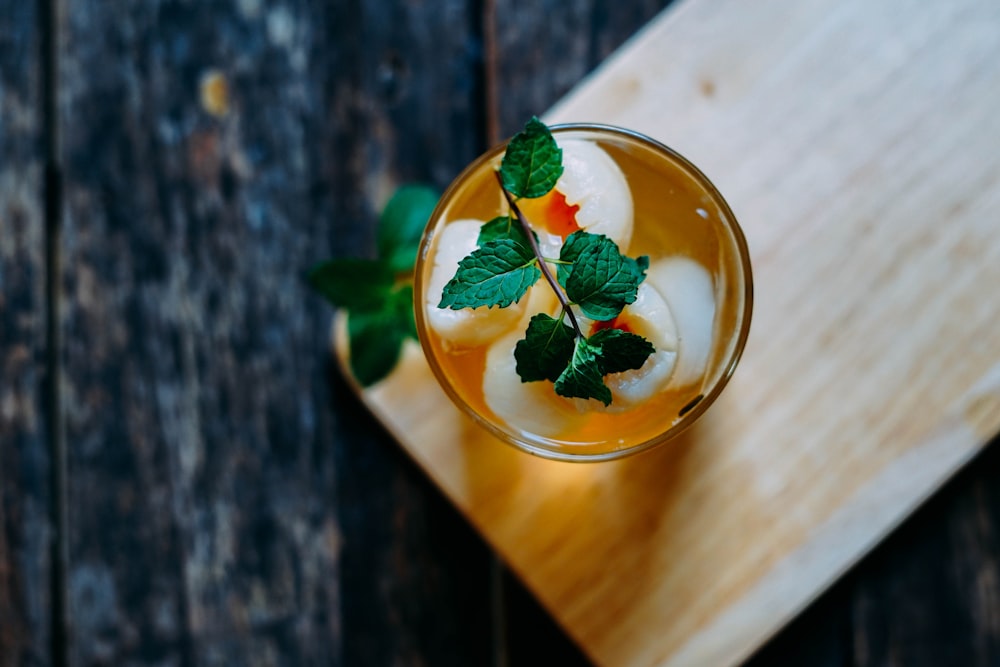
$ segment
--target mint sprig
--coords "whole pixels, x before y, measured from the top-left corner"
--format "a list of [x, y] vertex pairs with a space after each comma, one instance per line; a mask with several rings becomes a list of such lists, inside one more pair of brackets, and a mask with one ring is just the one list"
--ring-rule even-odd
[[643, 337], [617, 328], [602, 329], [586, 338], [577, 337], [572, 327], [541, 312], [532, 317], [524, 338], [516, 344], [514, 352], [517, 372], [523, 382], [546, 380], [554, 382], [556, 392], [564, 397], [596, 398], [608, 406], [612, 398], [603, 381], [603, 376], [640, 368], [655, 350], [653, 345]]
[[511, 212], [485, 223], [480, 232], [477, 249], [461, 260], [455, 275], [446, 285], [439, 308], [506, 307], [517, 301], [543, 276], [561, 303], [561, 314], [557, 319], [541, 312], [532, 316], [524, 336], [515, 346], [516, 371], [523, 382], [551, 381], [557, 394], [569, 398], [593, 398], [610, 405], [613, 396], [603, 380], [606, 375], [639, 368], [656, 349], [644, 338], [615, 326], [603, 328], [587, 337], [573, 309], [596, 321], [613, 321], [627, 305], [634, 302], [648, 266], [648, 257], [633, 258], [622, 255], [616, 243], [604, 236], [577, 230], [565, 240], [558, 259], [543, 257], [535, 232], [517, 204], [518, 198], [538, 198], [552, 191], [563, 171], [561, 151], [548, 128], [536, 118], [532, 118], [522, 131], [511, 139], [496, 176]]
[[347, 322], [350, 370], [360, 385], [367, 387], [385, 378], [398, 363], [405, 340], [417, 338], [413, 312], [412, 273], [422, 232], [439, 198], [431, 188], [418, 185], [406, 185], [399, 188], [382, 211], [376, 235], [378, 254], [377, 259], [339, 258], [321, 262], [309, 269], [306, 274], [307, 283], [332, 304], [347, 311]]

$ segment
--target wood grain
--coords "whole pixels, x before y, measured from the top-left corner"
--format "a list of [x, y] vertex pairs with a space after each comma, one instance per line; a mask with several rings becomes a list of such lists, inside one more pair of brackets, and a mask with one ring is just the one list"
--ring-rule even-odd
[[1000, 597], [1000, 578], [996, 578], [996, 519], [1000, 505], [995, 489], [1000, 468], [1000, 449], [995, 441], [967, 467], [815, 603], [756, 654], [746, 667], [795, 664], [864, 666], [894, 664], [919, 665], [965, 664], [972, 665], [994, 664], [1000, 650], [995, 601]]
[[18, 3], [0, 11], [0, 665], [9, 666], [45, 663], [49, 660], [49, 499], [45, 418], [42, 405], [45, 346], [45, 284], [42, 119], [40, 81], [40, 44], [36, 3]]
[[[868, 567], [858, 573], [851, 612], [855, 620], [854, 660], [857, 665], [902, 664], [994, 664], [1000, 657], [1000, 627], [997, 601], [1000, 591], [996, 559], [997, 548], [996, 518], [1000, 500], [996, 491], [1000, 465], [1000, 450], [995, 443], [942, 493], [886, 544], [886, 550], [874, 554]], [[894, 554], [915, 553], [914, 559], [902, 559]], [[968, 637], [968, 641], [954, 641], [951, 637]]]
[[[59, 4], [70, 18], [69, 42], [62, 46], [64, 100], [89, 99], [87, 115], [63, 114], [79, 160], [70, 174], [73, 191], [108, 203], [120, 197], [128, 217], [157, 219], [154, 208], [132, 192], [132, 184], [156, 182], [157, 198], [201, 202], [210, 198], [212, 169], [172, 168], [191, 140], [190, 117], [224, 125], [239, 117], [238, 148], [256, 147], [255, 137], [287, 138], [290, 133], [269, 123], [295, 114], [322, 156], [302, 170], [297, 150], [265, 157], [266, 167], [237, 179], [227, 166], [218, 168], [216, 190], [237, 218], [247, 210], [247, 192], [254, 184], [261, 209], [272, 204], [263, 182], [283, 190], [282, 170], [305, 178], [309, 212], [336, 210], [325, 219], [326, 232], [307, 232], [317, 256], [370, 251], [375, 209], [396, 181], [417, 178], [443, 184], [479, 147], [477, 3], [426, 6], [399, 2], [285, 8], [247, 0], [192, 12], [190, 3], [161, 3], [108, 15], [76, 0]], [[492, 655], [484, 601], [496, 593], [485, 584], [487, 551], [335, 376], [318, 366], [308, 388], [280, 389], [312, 397], [323, 382], [330, 413], [289, 506], [301, 507], [307, 494], [336, 522], [338, 551], [332, 573], [338, 600], [315, 612], [341, 633], [314, 652], [340, 647], [333, 664], [402, 663], [513, 664], [577, 664], [583, 660], [562, 642], [513, 577], [503, 578], [509, 605], [500, 655]], [[99, 616], [78, 624], [72, 664], [215, 664], [239, 661], [256, 650], [256, 663], [285, 663], [305, 656], [282, 621], [267, 623], [247, 612], [277, 607], [267, 581], [287, 582], [287, 568], [253, 572], [246, 557], [222, 576], [204, 577], [189, 590], [217, 614], [211, 625], [194, 623], [184, 610], [159, 607], [159, 625], [179, 628], [168, 642], [136, 621], [151, 607], [151, 584], [176, 581], [165, 575], [137, 577], [165, 564], [164, 548], [191, 568], [221, 559], [199, 554], [169, 532], [192, 536], [194, 545], [219, 544], [238, 527], [238, 544], [247, 552], [268, 551], [291, 474], [284, 467], [229, 521], [208, 521], [210, 503], [232, 503], [240, 480], [226, 482], [217, 469], [242, 456], [264, 466], [276, 460], [231, 438], [221, 438], [205, 456], [216, 465], [192, 482], [161, 465], [179, 439], [163, 436], [170, 420], [148, 421], [150, 433], [126, 441], [112, 431], [113, 415], [92, 420], [111, 457], [75, 457], [72, 472], [84, 471], [76, 498], [74, 531], [92, 531], [88, 561], [106, 574], [95, 586], [76, 550], [74, 610]], [[44, 280], [38, 3], [14, 3], [0, 11], [0, 436], [0, 665], [50, 665], [48, 471], [44, 414]], [[998, 654], [995, 523], [1000, 507], [995, 490], [1000, 461], [995, 446], [756, 656], [751, 665], [993, 664]], [[555, 5], [500, 2], [504, 133], [512, 132], [527, 115], [549, 106], [656, 9], [656, 3], [583, 1]], [[175, 484], [201, 502], [197, 523], [159, 519], [160, 501], [126, 511], [84, 498], [106, 481], [134, 496], [146, 491], [121, 461], [147, 440], [163, 441], [158, 463], [145, 465], [157, 494]], [[129, 220], [115, 233], [93, 234], [83, 245], [101, 278], [87, 308], [107, 298], [102, 312], [121, 316], [119, 301], [139, 284], [113, 272], [117, 262], [147, 258], [146, 246], [168, 235], [159, 228], [147, 236]], [[144, 397], [125, 399], [140, 383], [123, 381], [125, 365], [136, 367], [158, 386], [182, 382], [133, 342], [115, 347], [121, 358], [95, 364], [86, 383], [93, 394], [111, 393], [133, 412]], [[220, 72], [242, 109], [215, 117], [198, 100], [202, 72]], [[260, 45], [301, 36], [308, 22], [305, 73], [293, 75], [268, 60], [284, 51]], [[231, 374], [201, 346], [200, 395], [249, 396], [255, 390], [217, 389], [206, 381]], [[177, 335], [176, 317], [151, 318], [149, 307], [122, 320], [154, 339]], [[199, 243], [231, 247], [231, 256], [261, 240], [218, 224], [204, 231]], [[115, 154], [135, 153], [132, 137], [154, 158], [130, 165], [135, 181], [122, 168], [101, 176]], [[420, 154], [441, 131], [440, 114], [447, 115], [450, 153], [428, 161]], [[83, 217], [79, 206], [70, 210], [68, 245], [81, 248], [77, 233], [106, 223]], [[109, 90], [129, 99], [154, 90], [152, 101], [103, 107]], [[252, 349], [254, 364], [284, 363], [284, 350]], [[202, 432], [241, 429], [199, 410]], [[219, 268], [203, 279], [190, 277], [192, 295], [221, 280]], [[190, 321], [210, 319], [214, 312], [189, 297]], [[708, 100], [720, 92], [717, 79], [691, 81]], [[328, 310], [305, 298], [312, 320], [324, 329]], [[282, 404], [276, 388], [264, 388], [261, 405]], [[94, 323], [84, 332], [102, 346], [108, 334]], [[311, 621], [290, 613], [307, 637]], [[68, 261], [68, 281], [75, 284], [81, 273]], [[275, 258], [297, 248], [290, 243], [275, 247]], [[265, 589], [264, 601], [252, 607], [247, 598]], [[285, 97], [310, 102], [285, 110]], [[246, 477], [249, 487], [267, 476], [260, 471]], [[162, 20], [168, 34], [148, 41]], [[188, 324], [196, 337], [211, 327]], [[235, 283], [246, 279], [246, 268], [233, 272]], [[270, 267], [252, 286], [272, 280]], [[280, 405], [270, 411], [283, 419], [289, 411]], [[314, 482], [315, 477], [334, 480], [332, 488]], [[140, 525], [131, 543], [120, 537]], [[212, 219], [197, 213], [191, 226]], [[77, 318], [83, 309], [68, 295]], [[226, 34], [230, 46], [212, 45]], [[187, 249], [181, 262], [195, 267]], [[88, 163], [88, 145], [99, 159]]]
[[331, 311], [300, 280], [305, 268], [326, 257], [371, 252], [375, 213], [400, 179], [442, 181], [479, 150], [469, 37], [472, 21], [462, 2], [422, 9], [396, 1], [330, 5], [156, 2], [125, 5], [81, 1], [66, 3], [61, 120], [66, 136], [66, 393], [70, 470], [70, 597], [73, 664], [486, 664], [490, 656], [489, 617], [478, 613], [488, 588], [486, 549], [354, 401], [342, 383], [330, 381], [325, 336]]
[[603, 664], [720, 664], [743, 658], [872, 546], [1000, 430], [1000, 341], [993, 323], [1000, 280], [995, 211], [1000, 195], [999, 135], [991, 117], [999, 81], [994, 62], [1000, 50], [1000, 17], [992, 5], [970, 0], [906, 14], [886, 4], [874, 10], [859, 2], [764, 3], [750, 12], [737, 2], [688, 2], [656, 24], [549, 114], [548, 119], [617, 122], [664, 139], [700, 164], [728, 197], [747, 231], [755, 261], [758, 298], [753, 331], [741, 369], [711, 416], [671, 448], [618, 464], [577, 468], [531, 459], [500, 447], [450, 411], [442, 396], [414, 389], [433, 385], [416, 356], [393, 381], [368, 393], [369, 404], [593, 656]]

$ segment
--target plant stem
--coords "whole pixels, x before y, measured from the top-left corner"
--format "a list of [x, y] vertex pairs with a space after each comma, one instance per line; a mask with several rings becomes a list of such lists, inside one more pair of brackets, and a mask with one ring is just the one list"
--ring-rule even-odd
[[517, 218], [524, 231], [532, 250], [536, 257], [543, 275], [556, 295], [562, 307], [564, 313], [568, 315], [571, 324], [578, 338], [585, 338], [583, 332], [566, 296], [552, 272], [542, 254], [529, 223], [517, 205], [510, 192], [506, 190], [499, 172], [495, 172], [500, 187], [511, 209]]

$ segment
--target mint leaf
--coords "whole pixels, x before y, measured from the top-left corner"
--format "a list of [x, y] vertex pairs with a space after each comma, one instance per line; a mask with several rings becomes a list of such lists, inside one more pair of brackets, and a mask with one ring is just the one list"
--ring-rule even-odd
[[609, 388], [603, 383], [603, 374], [600, 369], [598, 359], [601, 350], [590, 343], [586, 340], [578, 337], [570, 363], [555, 381], [555, 390], [557, 394], [569, 398], [594, 398], [599, 400], [605, 405], [609, 405], [613, 399]]
[[419, 185], [408, 185], [398, 188], [383, 210], [379, 220], [376, 241], [379, 257], [387, 262], [392, 271], [399, 273], [411, 271], [414, 266], [419, 245], [424, 229], [438, 201], [439, 194], [430, 187]]
[[537, 198], [549, 192], [555, 185], [563, 171], [562, 160], [562, 151], [557, 145], [548, 128], [534, 116], [526, 125], [524, 129], [510, 140], [501, 163], [500, 171], [503, 187], [516, 197]]
[[565, 288], [567, 280], [572, 271], [573, 266], [583, 252], [601, 241], [602, 236], [580, 230], [572, 233], [566, 238], [560, 250], [560, 263], [557, 267], [557, 278], [560, 284]]
[[494, 218], [482, 226], [476, 243], [480, 247], [491, 241], [502, 239], [510, 239], [526, 247], [530, 247], [530, 241], [525, 233], [522, 225], [512, 216], [499, 216]]
[[456, 310], [467, 307], [493, 306], [506, 307], [519, 300], [541, 275], [533, 250], [510, 239], [498, 239], [486, 243], [461, 260], [456, 275], [445, 285], [439, 308], [449, 307]]
[[517, 372], [523, 382], [546, 380], [555, 382], [570, 362], [575, 346], [575, 333], [571, 327], [543, 313], [538, 313], [531, 318], [524, 338], [516, 344], [514, 352]]
[[643, 262], [621, 255], [616, 244], [603, 235], [587, 235], [594, 238], [586, 240], [586, 245], [575, 259], [573, 268], [565, 280], [566, 297], [578, 305], [587, 317], [600, 321], [610, 320], [617, 316], [624, 306], [635, 301], [638, 287], [644, 278]]
[[320, 263], [308, 270], [306, 277], [309, 284], [333, 305], [354, 311], [371, 310], [376, 308], [394, 282], [394, 273], [388, 263], [376, 260], [345, 258], [331, 260]]
[[362, 386], [367, 387], [386, 377], [398, 363], [403, 343], [407, 337], [416, 338], [416, 333], [413, 315], [413, 286], [405, 285], [385, 294], [374, 309], [348, 312], [348, 329], [351, 371]]
[[598, 364], [602, 374], [616, 373], [640, 368], [651, 354], [655, 352], [654, 346], [645, 338], [633, 333], [614, 328], [600, 330], [588, 338], [588, 342], [599, 349]]
[[[573, 265], [579, 260], [582, 253], [593, 247], [610, 242], [617, 250], [617, 245], [607, 237], [580, 230], [569, 234], [560, 250], [560, 263], [557, 269], [557, 277], [561, 285], [565, 288], [567, 280], [572, 271]], [[644, 255], [634, 259], [623, 255], [624, 261], [634, 263], [633, 267], [640, 275], [639, 282], [641, 283], [649, 266], [649, 257]]]

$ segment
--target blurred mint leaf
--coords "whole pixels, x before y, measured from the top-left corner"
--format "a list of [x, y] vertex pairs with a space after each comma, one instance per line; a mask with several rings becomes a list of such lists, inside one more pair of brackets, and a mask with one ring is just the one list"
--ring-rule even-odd
[[521, 132], [517, 133], [509, 142], [501, 163], [500, 172], [503, 187], [515, 197], [535, 198], [540, 197], [552, 190], [563, 171], [561, 151], [547, 126], [533, 116]]
[[308, 270], [306, 277], [309, 284], [333, 305], [353, 311], [371, 310], [377, 309], [380, 302], [394, 283], [394, 273], [385, 261], [351, 258], [330, 260], [320, 263]]
[[383, 210], [379, 220], [376, 241], [379, 257], [387, 263], [391, 270], [397, 273], [411, 272], [414, 266], [419, 245], [424, 229], [439, 199], [439, 194], [432, 188], [421, 185], [405, 185], [398, 188]]
[[517, 372], [523, 382], [546, 380], [555, 382], [570, 362], [575, 346], [575, 333], [571, 326], [540, 312], [531, 318], [524, 338], [516, 344], [514, 352]]
[[347, 322], [351, 372], [362, 386], [367, 387], [388, 375], [398, 362], [405, 338], [416, 338], [413, 310], [413, 293], [412, 280], [401, 284], [397, 279], [401, 274], [412, 273], [423, 231], [438, 201], [438, 193], [429, 187], [418, 185], [408, 185], [398, 188], [381, 213], [376, 238], [379, 260], [353, 258], [337, 259], [319, 263], [307, 271], [306, 278], [310, 286], [334, 305], [347, 311]]
[[555, 382], [555, 390], [558, 395], [569, 398], [594, 398], [601, 401], [605, 405], [609, 405], [613, 399], [610, 389], [603, 383], [603, 377], [598, 360], [600, 349], [590, 343], [587, 339], [577, 338], [574, 350], [569, 364], [559, 376]]
[[617, 373], [640, 368], [651, 354], [655, 352], [654, 346], [642, 336], [616, 328], [600, 329], [588, 338], [588, 343], [599, 349], [598, 364], [602, 374]]
[[499, 306], [503, 308], [520, 299], [542, 274], [537, 265], [537, 260], [532, 250], [510, 239], [497, 239], [486, 243], [461, 260], [456, 275], [445, 285], [439, 308], [450, 308], [455, 309]]
[[351, 371], [362, 386], [367, 387], [383, 379], [392, 371], [399, 359], [404, 341], [408, 338], [416, 338], [416, 333], [413, 312], [413, 291], [411, 285], [404, 285], [385, 293], [375, 308], [348, 312], [347, 322]]

